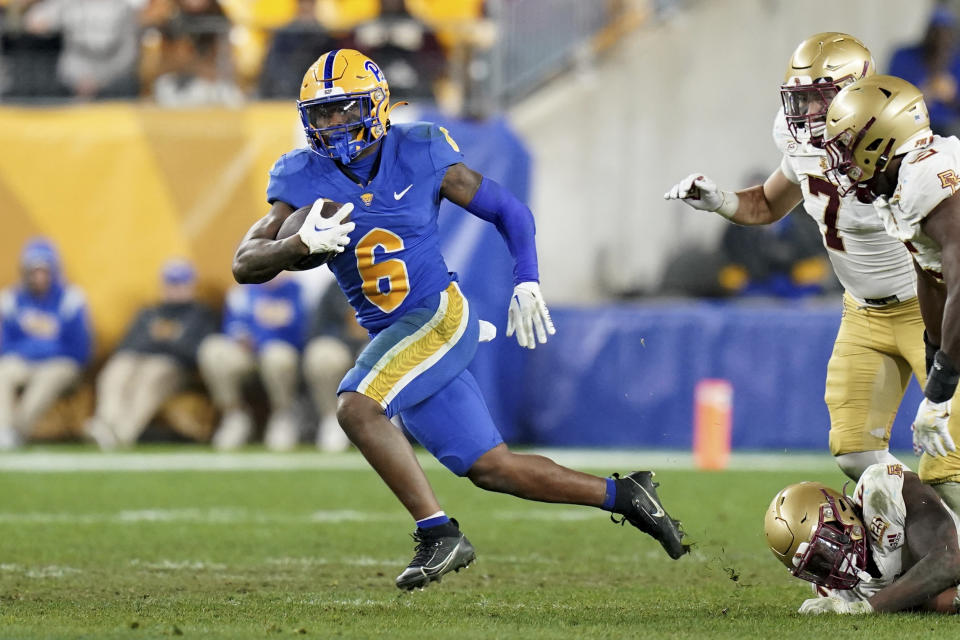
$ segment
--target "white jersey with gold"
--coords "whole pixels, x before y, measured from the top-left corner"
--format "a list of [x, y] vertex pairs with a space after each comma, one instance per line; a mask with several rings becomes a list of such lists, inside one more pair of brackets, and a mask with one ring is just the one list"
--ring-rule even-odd
[[922, 223], [935, 207], [960, 189], [960, 141], [955, 137], [943, 137], [934, 134], [929, 144], [906, 154], [900, 167], [897, 186], [891, 198], [880, 197], [873, 203], [889, 234], [908, 245], [920, 266], [942, 281], [941, 251], [939, 246], [922, 232]]
[[[829, 589], [814, 585], [814, 590], [818, 595], [837, 597], [849, 602], [867, 599], [896, 580], [903, 571], [903, 551], [905, 544], [906, 507], [902, 494], [904, 468], [899, 464], [873, 464], [864, 471], [854, 491], [853, 501], [860, 511], [862, 520], [867, 530], [869, 545], [869, 555], [881, 575], [870, 580], [861, 581], [854, 589], [848, 590]], [[947, 508], [957, 530], [960, 536], [960, 519]]]
[[840, 197], [837, 188], [823, 176], [827, 166], [827, 152], [808, 143], [797, 143], [790, 133], [781, 108], [774, 122], [773, 137], [783, 156], [780, 169], [787, 178], [802, 187], [805, 211], [818, 223], [827, 252], [839, 281], [858, 304], [867, 305], [907, 300], [915, 297], [915, 273], [909, 253], [904, 245], [889, 236], [872, 205], [860, 203], [854, 196]]

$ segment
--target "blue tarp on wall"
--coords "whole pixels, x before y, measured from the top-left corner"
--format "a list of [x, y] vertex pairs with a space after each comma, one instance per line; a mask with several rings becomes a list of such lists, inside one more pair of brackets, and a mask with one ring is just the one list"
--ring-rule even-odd
[[[523, 389], [526, 405], [520, 416], [523, 437], [533, 443], [555, 445], [690, 448], [692, 440], [694, 386], [704, 378], [728, 379], [733, 387], [733, 448], [738, 449], [795, 450], [800, 449], [826, 450], [830, 418], [823, 400], [826, 367], [840, 320], [839, 299], [836, 304], [818, 308], [730, 306], [694, 302], [667, 306], [633, 304], [589, 309], [557, 309], [554, 315], [559, 332], [549, 344], [531, 354]], [[917, 383], [912, 383], [894, 426], [893, 449], [910, 449], [909, 425], [921, 397]]]
[[[582, 309], [557, 308], [552, 311], [559, 332], [547, 344], [520, 355], [520, 383], [511, 387], [513, 414], [505, 406], [498, 415], [514, 416], [504, 431], [512, 442], [554, 446], [690, 449], [692, 442], [694, 386], [704, 378], [728, 379], [733, 387], [733, 448], [744, 450], [827, 450], [829, 417], [823, 398], [826, 368], [840, 320], [839, 300], [833, 305], [816, 308], [735, 306], [696, 302], [670, 304], [624, 304]], [[909, 425], [922, 396], [916, 382], [912, 382], [896, 420], [891, 445], [895, 450], [911, 448]], [[513, 342], [501, 340], [480, 348], [492, 357], [514, 358], [519, 349]], [[497, 380], [481, 376], [481, 386], [497, 385]], [[486, 373], [496, 377], [498, 368]]]

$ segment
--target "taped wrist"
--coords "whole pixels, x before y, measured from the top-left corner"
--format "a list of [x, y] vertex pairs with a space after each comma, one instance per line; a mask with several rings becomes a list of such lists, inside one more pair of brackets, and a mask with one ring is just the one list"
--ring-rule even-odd
[[721, 191], [722, 200], [720, 206], [714, 211], [725, 218], [730, 219], [735, 215], [739, 207], [739, 197], [735, 192]]
[[923, 333], [923, 338], [925, 346], [926, 370], [928, 376], [933, 365], [936, 352], [939, 350], [939, 345], [933, 343], [930, 339], [926, 329]]
[[939, 403], [949, 401], [953, 396], [960, 379], [960, 373], [945, 352], [938, 350], [935, 355], [933, 365], [930, 370], [924, 390], [924, 396], [932, 402]]

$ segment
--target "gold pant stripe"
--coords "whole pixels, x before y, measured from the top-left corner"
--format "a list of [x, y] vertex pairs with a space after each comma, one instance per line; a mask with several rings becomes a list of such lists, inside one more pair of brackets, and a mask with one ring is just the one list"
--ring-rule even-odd
[[454, 345], [465, 330], [468, 317], [467, 303], [455, 282], [451, 283], [441, 295], [441, 301], [435, 314], [422, 328], [401, 341], [381, 357], [358, 387], [359, 392], [378, 401], [384, 407], [417, 375], [435, 362]]

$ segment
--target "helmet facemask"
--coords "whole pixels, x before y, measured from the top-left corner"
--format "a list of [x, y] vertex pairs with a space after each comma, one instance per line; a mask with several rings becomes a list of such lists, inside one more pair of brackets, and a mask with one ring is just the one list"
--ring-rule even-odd
[[824, 77], [812, 80], [808, 77], [794, 76], [780, 87], [781, 99], [788, 128], [795, 141], [801, 143], [808, 142], [819, 148], [823, 146], [826, 129], [826, 115], [830, 104], [842, 88], [855, 82], [857, 78], [851, 74], [835, 80], [829, 77]]
[[866, 571], [867, 557], [867, 542], [862, 524], [848, 504], [838, 505], [836, 500], [825, 492], [826, 503], [820, 505], [819, 522], [809, 541], [801, 543], [793, 556], [791, 573], [798, 578], [832, 589], [848, 590], [853, 588], [862, 580], [871, 578]]
[[799, 143], [809, 142], [817, 147], [821, 146], [826, 126], [826, 113], [830, 102], [839, 91], [838, 85], [832, 82], [797, 83], [781, 85], [781, 98], [788, 128], [795, 141]]
[[885, 148], [879, 149], [885, 140], [876, 138], [860, 151], [860, 156], [866, 156], [865, 162], [869, 162], [871, 156], [874, 160], [872, 169], [869, 173], [855, 163], [855, 156], [876, 119], [871, 117], [859, 132], [847, 128], [823, 143], [829, 159], [829, 165], [825, 175], [829, 181], [838, 187], [839, 194], [843, 197], [855, 190], [862, 192], [865, 187], [875, 197], [874, 188], [877, 175], [885, 169], [890, 159], [894, 142], [892, 138], [888, 140]]
[[383, 135], [384, 127], [377, 115], [377, 107], [384, 97], [382, 90], [376, 89], [372, 92], [360, 92], [334, 95], [298, 102], [298, 108], [302, 123], [311, 147], [319, 154], [347, 164], [353, 160]]

